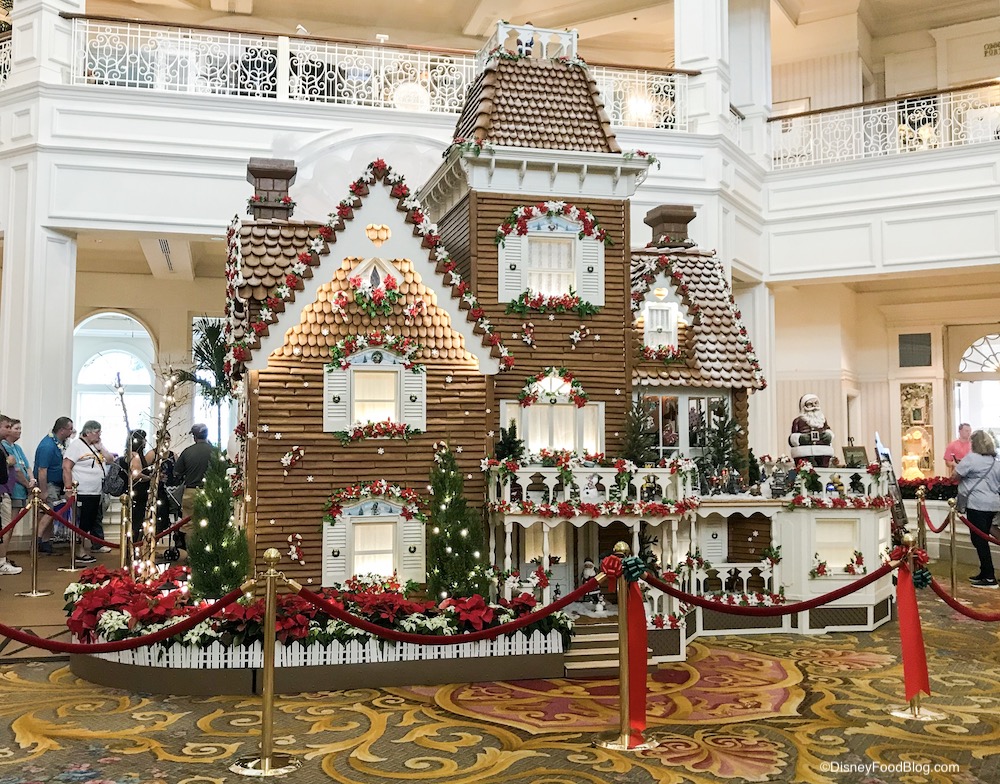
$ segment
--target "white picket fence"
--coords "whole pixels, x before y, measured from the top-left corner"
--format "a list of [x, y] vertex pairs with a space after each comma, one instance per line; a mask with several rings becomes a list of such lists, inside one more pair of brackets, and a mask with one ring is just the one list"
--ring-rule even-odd
[[[519, 633], [476, 642], [448, 645], [428, 645], [372, 640], [304, 646], [298, 642], [276, 645], [275, 667], [330, 666], [334, 665], [477, 658], [563, 653], [563, 637], [557, 630], [545, 634], [536, 630], [529, 637]], [[167, 648], [160, 644], [118, 652], [95, 654], [98, 658], [127, 665], [161, 667], [175, 669], [226, 669], [259, 668], [263, 666], [262, 644], [256, 642], [247, 647], [225, 647], [216, 642], [204, 648], [176, 644]]]

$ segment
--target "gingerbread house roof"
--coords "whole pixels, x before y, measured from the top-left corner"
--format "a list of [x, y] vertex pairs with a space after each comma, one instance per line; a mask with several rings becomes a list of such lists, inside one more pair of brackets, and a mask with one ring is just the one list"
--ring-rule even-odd
[[[394, 331], [433, 345], [426, 350], [443, 359], [479, 361], [481, 373], [494, 373], [514, 362], [441, 243], [436, 226], [428, 220], [401, 177], [381, 160], [372, 163], [365, 174], [351, 185], [351, 194], [339, 204], [326, 225], [266, 219], [230, 226], [227, 271], [227, 329], [229, 373], [237, 379], [246, 367], [264, 367], [272, 354], [311, 357], [329, 357], [329, 347], [348, 334], [355, 334], [367, 327], [394, 325]], [[391, 317], [368, 313], [349, 304], [355, 296], [347, 278], [363, 259], [377, 257], [398, 272], [399, 300]], [[389, 214], [395, 214], [385, 246], [375, 247], [365, 234], [366, 217], [354, 218], [374, 202], [372, 218], [385, 223]], [[339, 239], [348, 255], [335, 255], [332, 247]], [[320, 276], [317, 268], [327, 266]]]
[[571, 151], [621, 153], [597, 86], [587, 67], [558, 60], [525, 59], [507, 59], [500, 57], [489, 62], [471, 87], [455, 129], [455, 137], [504, 146]]
[[690, 323], [679, 331], [679, 345], [687, 356], [685, 361], [667, 365], [652, 361], [642, 361], [635, 367], [633, 375], [637, 382], [648, 385], [759, 389], [766, 387], [759, 363], [731, 292], [724, 267], [714, 254], [696, 249], [644, 248], [632, 252], [631, 269], [633, 302], [639, 304], [647, 292], [657, 284], [672, 286], [690, 315]]

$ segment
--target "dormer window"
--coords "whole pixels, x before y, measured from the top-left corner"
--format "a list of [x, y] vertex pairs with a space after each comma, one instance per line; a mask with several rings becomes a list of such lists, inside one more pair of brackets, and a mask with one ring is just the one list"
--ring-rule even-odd
[[678, 337], [678, 308], [676, 303], [670, 302], [647, 302], [644, 311], [644, 345], [655, 348], [677, 345]]
[[[527, 291], [547, 297], [557, 297], [574, 293], [582, 300], [597, 306], [605, 305], [604, 260], [603, 235], [593, 230], [593, 223], [583, 224], [563, 214], [539, 214], [527, 220], [520, 221], [516, 230], [503, 235], [498, 252], [498, 278], [499, 298], [501, 302], [514, 301]], [[593, 221], [588, 212], [586, 220]]]

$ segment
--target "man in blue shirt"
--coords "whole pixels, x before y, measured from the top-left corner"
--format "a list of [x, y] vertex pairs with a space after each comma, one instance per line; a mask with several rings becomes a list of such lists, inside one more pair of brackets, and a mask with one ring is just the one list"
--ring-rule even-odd
[[[51, 433], [42, 439], [36, 450], [34, 460], [34, 475], [41, 493], [41, 499], [52, 507], [60, 501], [65, 489], [63, 482], [63, 454], [66, 442], [74, 430], [73, 420], [68, 417], [61, 417], [56, 420]], [[50, 540], [52, 535], [52, 518], [43, 514], [38, 522], [39, 552], [49, 554], [53, 552]]]

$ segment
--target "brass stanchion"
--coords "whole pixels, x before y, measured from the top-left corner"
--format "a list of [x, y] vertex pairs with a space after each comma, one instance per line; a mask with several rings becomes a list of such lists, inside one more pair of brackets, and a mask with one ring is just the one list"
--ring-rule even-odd
[[[629, 652], [628, 635], [628, 612], [629, 598], [628, 582], [624, 572], [617, 579], [619, 664], [620, 730], [616, 733], [605, 733], [593, 742], [595, 746], [620, 751], [639, 751], [651, 749], [659, 745], [657, 741], [649, 738], [643, 732], [643, 743], [634, 745], [629, 743], [633, 733], [630, 724], [630, 699], [629, 695], [630, 681], [628, 665]], [[617, 542], [613, 549], [613, 553], [623, 559], [627, 558], [631, 553], [631, 547], [625, 542]]]
[[[895, 706], [889, 709], [889, 713], [895, 717], [920, 721], [940, 721], [946, 718], [945, 714], [921, 709], [921, 695], [918, 691], [906, 706]], [[906, 557], [906, 566], [912, 575], [916, 574], [913, 550], [915, 541], [911, 534], [905, 534], [902, 538], [902, 544], [909, 548]], [[955, 502], [952, 500], [952, 508]]]
[[275, 568], [282, 557], [278, 549], [270, 548], [263, 555], [267, 570], [263, 576], [265, 580], [265, 608], [263, 650], [263, 684], [261, 722], [261, 749], [259, 755], [241, 758], [228, 769], [233, 772], [244, 776], [263, 777], [283, 776], [299, 768], [301, 761], [289, 755], [273, 752], [274, 675], [276, 620], [276, 588], [279, 577], [283, 578]]
[[[69, 528], [70, 540], [70, 565], [67, 567], [59, 567], [57, 571], [66, 572], [75, 572], [81, 569], [76, 563], [77, 535], [75, 530]], [[75, 513], [78, 505], [78, 489], [79, 483], [75, 480], [72, 484], [71, 497], [73, 500], [73, 505], [71, 510], [68, 501], [64, 508], [66, 518], [77, 525], [78, 517]]]
[[24, 597], [41, 597], [51, 595], [52, 590], [38, 590], [38, 526], [41, 491], [37, 486], [31, 489], [29, 502], [31, 507], [30, 519], [31, 523], [31, 540], [30, 551], [31, 573], [31, 589], [26, 592], [19, 592], [14, 595]]
[[119, 542], [120, 546], [120, 569], [126, 569], [129, 565], [131, 560], [130, 556], [131, 546], [131, 510], [130, 495], [126, 493], [121, 495], [120, 500], [121, 505]]
[[926, 489], [923, 487], [919, 487], [916, 492], [917, 504], [917, 517], [918, 527], [917, 546], [926, 551], [927, 547], [926, 542], [927, 536], [925, 516], [926, 512]]
[[949, 511], [948, 516], [948, 523], [950, 527], [950, 572], [951, 594], [957, 598], [957, 560], [956, 537], [957, 520], [956, 500], [953, 498], [948, 500]]

